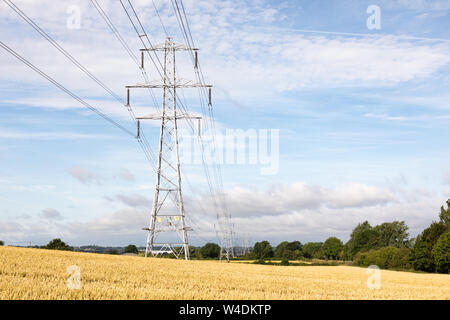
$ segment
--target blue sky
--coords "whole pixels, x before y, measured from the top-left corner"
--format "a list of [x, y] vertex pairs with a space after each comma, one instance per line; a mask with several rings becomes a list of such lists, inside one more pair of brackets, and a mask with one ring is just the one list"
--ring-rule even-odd
[[[335, 235], [346, 241], [356, 223], [368, 220], [373, 224], [395, 220], [406, 220], [413, 237], [437, 217], [439, 208], [450, 196], [449, 128], [450, 114], [450, 36], [449, 1], [197, 1], [184, 1], [206, 81], [214, 85], [214, 109], [218, 129], [278, 129], [280, 133], [280, 168], [277, 174], [264, 176], [257, 165], [223, 165], [224, 190], [238, 236], [248, 235], [252, 241], [267, 239], [274, 244], [282, 240], [319, 241]], [[136, 142], [59, 91], [5, 52], [0, 52], [0, 238], [8, 243], [44, 243], [59, 236], [73, 244], [143, 245], [146, 237], [140, 229], [148, 223], [155, 175]], [[140, 82], [140, 73], [88, 1], [21, 1], [14, 2], [85, 66], [117, 93], [125, 97], [125, 85]], [[70, 89], [131, 130], [135, 129], [124, 108], [109, 98], [105, 92], [66, 60], [2, 2], [0, 6], [0, 39]], [[186, 204], [195, 232], [191, 235], [194, 245], [216, 239], [214, 228], [214, 209], [207, 194], [201, 166], [186, 166]], [[137, 51], [141, 46], [119, 3], [99, 1], [132, 48]], [[151, 2], [135, 0], [135, 5], [154, 44], [163, 42], [164, 34]], [[169, 2], [156, 0], [166, 28], [176, 41], [183, 41]], [[366, 25], [368, 5], [378, 5], [381, 11], [381, 30], [369, 30]], [[149, 114], [155, 107], [142, 92], [132, 94], [137, 115]], [[67, 29], [68, 7], [78, 5], [81, 10], [81, 29]], [[192, 112], [200, 112], [195, 93], [185, 91], [187, 105]], [[180, 58], [179, 70], [185, 78], [194, 78], [187, 59]], [[159, 128], [147, 123], [146, 132], [155, 148]], [[150, 65], [148, 71], [152, 78], [157, 77]]]

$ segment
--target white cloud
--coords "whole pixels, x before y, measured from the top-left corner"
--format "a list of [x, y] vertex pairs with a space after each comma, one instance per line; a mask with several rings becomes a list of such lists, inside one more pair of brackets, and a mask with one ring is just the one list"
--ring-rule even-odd
[[350, 185], [346, 185], [340, 186], [330, 191], [327, 197], [327, 206], [331, 208], [341, 209], [344, 208], [361, 208], [387, 204], [389, 202], [395, 201], [395, 196], [390, 191], [375, 187], [362, 184], [352, 184]]
[[250, 43], [244, 31], [238, 31], [238, 35], [225, 36], [217, 38], [214, 47], [218, 47], [222, 41], [229, 41], [234, 49], [228, 50], [217, 65], [211, 56], [208, 62], [208, 73], [214, 75], [213, 82], [217, 83], [228, 91], [240, 94], [257, 90], [272, 93], [289, 90], [297, 90], [310, 87], [337, 86], [385, 86], [428, 77], [450, 62], [449, 49], [440, 45], [418, 45], [386, 36], [378, 39], [337, 38], [333, 39], [328, 39], [324, 37], [289, 34], [281, 37], [275, 33], [268, 32], [256, 42]]
[[40, 216], [45, 219], [60, 219], [62, 218], [61, 214], [58, 210], [51, 208], [47, 208], [43, 210], [42, 211], [40, 215]]
[[450, 184], [450, 169], [449, 169], [445, 171], [443, 175], [443, 183], [446, 184]]
[[89, 185], [95, 182], [95, 183], [100, 184], [101, 182], [101, 178], [89, 170], [81, 167], [73, 167], [68, 170], [68, 171], [72, 177], [84, 184]]
[[[294, 183], [292, 184], [283, 184], [275, 185], [268, 189], [258, 189], [254, 188], [250, 189], [239, 187], [227, 191], [226, 199], [229, 204], [229, 209], [235, 217], [254, 217], [283, 215], [311, 210], [320, 210], [324, 208], [328, 210], [355, 208], [361, 208], [380, 205], [381, 206], [395, 200], [394, 196], [390, 191], [375, 187], [361, 184], [355, 184], [343, 185], [332, 188], [309, 185], [302, 183]], [[213, 203], [210, 198], [206, 198], [201, 201], [209, 207], [208, 212], [214, 212], [213, 208]]]
[[86, 236], [91, 236], [95, 237], [97, 232], [98, 233], [113, 235], [142, 234], [141, 228], [148, 224], [148, 211], [144, 209], [122, 209], [112, 213], [103, 215], [100, 217], [87, 222], [71, 223], [71, 227], [69, 230], [75, 233], [80, 232]]
[[15, 132], [10, 130], [6, 131], [0, 130], [0, 139], [15, 139], [38, 140], [56, 140], [65, 139], [69, 140], [92, 139], [110, 139], [111, 137], [107, 135], [93, 134], [87, 134], [72, 132]]
[[133, 194], [135, 195], [116, 195], [114, 199], [118, 200], [131, 207], [147, 207], [147, 208], [151, 207], [152, 203], [149, 199], [141, 195]]
[[437, 11], [442, 11], [450, 9], [450, 0], [383, 0], [382, 6], [386, 8], [418, 10]]
[[[425, 228], [437, 215], [435, 214], [445, 197], [420, 190], [414, 190], [383, 188], [360, 184], [351, 184], [332, 187], [312, 186], [301, 183], [275, 185], [268, 189], [254, 188], [237, 188], [226, 191], [228, 208], [238, 232], [248, 233], [254, 239], [275, 239], [279, 241], [283, 239], [316, 240], [324, 240], [328, 237], [334, 235], [346, 240], [355, 226], [360, 222], [367, 220], [373, 224], [396, 220], [404, 220], [410, 227], [411, 234], [415, 235]], [[203, 222], [203, 230], [206, 226], [213, 227], [215, 207], [209, 199], [206, 197], [201, 199], [189, 199], [188, 212], [195, 214], [195, 219]], [[200, 202], [203, 209], [195, 204]]]
[[[437, 218], [440, 206], [446, 201], [445, 196], [423, 190], [383, 188], [359, 184], [352, 184], [333, 187], [311, 186], [301, 183], [275, 185], [268, 189], [260, 188], [237, 188], [227, 191], [227, 203], [238, 236], [247, 233], [253, 241], [267, 239], [275, 243], [282, 240], [297, 239], [302, 241], [323, 240], [330, 236], [339, 236], [343, 241], [347, 240], [353, 228], [360, 222], [367, 220], [374, 225], [392, 220], [406, 221], [410, 229], [411, 236], [415, 236]], [[48, 224], [35, 228], [36, 223], [29, 220], [11, 222], [3, 220], [0, 226], [2, 237], [16, 241], [28, 241], [32, 239], [45, 239], [44, 242], [54, 236], [59, 236], [78, 244], [98, 243], [107, 244], [119, 244], [131, 238], [142, 244], [146, 240], [141, 228], [147, 225], [150, 217], [151, 200], [142, 196], [121, 194], [109, 200], [124, 202], [127, 207], [115, 209], [88, 220], [81, 222], [75, 219], [62, 221], [55, 220]], [[199, 243], [207, 241], [217, 241], [215, 231], [218, 227], [215, 208], [208, 197], [198, 198], [186, 197], [186, 207], [187, 225], [193, 227], [195, 231], [190, 238]]]
[[[238, 101], [254, 94], [276, 96], [287, 90], [299, 90], [310, 87], [337, 86], [383, 86], [401, 83], [423, 78], [428, 78], [450, 62], [449, 46], [445, 44], [409, 41], [387, 36], [374, 38], [304, 35], [272, 28], [276, 22], [284, 19], [277, 6], [266, 2], [206, 1], [200, 0], [185, 2], [196, 44], [201, 48], [200, 58], [207, 81], [220, 88], [218, 95], [221, 99]], [[121, 96], [125, 97], [125, 85], [143, 81], [138, 71], [120, 45], [112, 36], [95, 10], [86, 4], [82, 4], [83, 28], [76, 32], [60, 27], [65, 22], [67, 3], [41, 1], [42, 5], [27, 1], [18, 1], [18, 5], [32, 16], [39, 16], [39, 22], [53, 35], [84, 65]], [[8, 40], [18, 51], [32, 56], [32, 61], [62, 82], [70, 84], [70, 88], [83, 96], [105, 96], [105, 92], [73, 66], [38, 35], [31, 33], [27, 25], [11, 30], [11, 22], [21, 19], [5, 9], [2, 15], [7, 17], [7, 22], [0, 26], [7, 30]], [[136, 53], [140, 47], [139, 42], [119, 4], [102, 1], [103, 6]], [[3, 53], [0, 60], [4, 70], [0, 76], [3, 80], [14, 80], [26, 82], [45, 82]], [[135, 5], [143, 21], [156, 21], [146, 25], [154, 43], [160, 42], [164, 36], [157, 16], [148, 1], [136, 1]], [[183, 42], [172, 9], [168, 4], [160, 3], [161, 15], [178, 41]], [[193, 78], [192, 66], [186, 57], [179, 59], [179, 70], [185, 78]], [[63, 108], [72, 107], [75, 103], [63, 103], [44, 97], [39, 103], [40, 107], [52, 107]], [[126, 112], [110, 101], [105, 110], [126, 116]], [[151, 78], [157, 78], [157, 74], [148, 61]], [[45, 13], [39, 9], [47, 3], [52, 9]], [[23, 33], [27, 34], [18, 41], [13, 35]], [[148, 107], [156, 107], [151, 103], [145, 102]], [[132, 92], [133, 98], [138, 94], [137, 90]], [[224, 92], [233, 92], [229, 98]], [[159, 100], [160, 92], [154, 91]], [[98, 101], [103, 108], [104, 101]], [[31, 55], [37, 51], [39, 55]]]
[[117, 176], [119, 178], [125, 181], [132, 182], [136, 181], [135, 180], [135, 176], [127, 169], [123, 168], [121, 168]]
[[388, 121], [409, 122], [413, 121], [418, 122], [423, 122], [439, 120], [443, 120], [450, 119], [450, 115], [446, 115], [432, 116], [428, 115], [408, 116], [393, 116], [385, 114], [381, 114], [367, 113], [368, 114], [364, 114], [364, 117], [368, 118], [384, 120]]

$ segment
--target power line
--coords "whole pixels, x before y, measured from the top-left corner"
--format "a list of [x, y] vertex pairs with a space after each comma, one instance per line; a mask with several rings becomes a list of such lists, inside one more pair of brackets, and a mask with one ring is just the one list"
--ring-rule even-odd
[[[92, 3], [100, 15], [104, 20], [112, 32], [116, 37], [128, 54], [135, 64], [136, 64], [143, 74], [144, 78], [148, 78], [145, 70], [141, 64], [140, 64], [138, 59], [122, 36], [106, 13], [101, 6], [97, 1], [98, 0], [91, 0]], [[149, 89], [149, 91], [155, 104], [156, 107], [157, 104], [156, 99], [151, 89]]]
[[[184, 38], [188, 46], [195, 46], [187, 18], [183, 3], [181, 0], [179, 5], [177, 0], [171, 0], [178, 22]], [[192, 63], [194, 64], [194, 68], [197, 78], [200, 83], [204, 83], [204, 77], [200, 65], [195, 57], [191, 54]], [[223, 184], [221, 175], [220, 170], [220, 165], [216, 163], [215, 170], [216, 178], [221, 189], [223, 189]], [[216, 148], [215, 135], [215, 126], [213, 121], [214, 117], [212, 112], [212, 108], [208, 108], [209, 110], [209, 117], [213, 131], [213, 143]], [[201, 92], [202, 88], [199, 88], [199, 93], [203, 111], [205, 114], [204, 107], [204, 101]], [[227, 212], [226, 204], [223, 198], [223, 204], [225, 212]], [[181, 15], [180, 6], [182, 8], [183, 16]], [[228, 216], [228, 212], [224, 214]], [[202, 92], [206, 94], [205, 90]], [[182, 20], [184, 15], [184, 21]]]
[[30, 62], [24, 58], [15, 51], [1, 41], [0, 42], [0, 46], [5, 50], [27, 66], [53, 84], [61, 90], [79, 102], [84, 106], [103, 118], [123, 131], [132, 136], [135, 137], [134, 133], [125, 128], [121, 125], [82, 99], [48, 75], [41, 70]]
[[[120, 0], [122, 7], [130, 21], [135, 31], [143, 45], [147, 49], [153, 49], [154, 47], [148, 36], [142, 23], [140, 20], [134, 7], [130, 0], [127, 1], [133, 13], [137, 23], [134, 22], [128, 10], [124, 4], [122, 0]], [[163, 68], [160, 60], [155, 50], [146, 50], [153, 63], [162, 79], [164, 79], [163, 73], [159, 68]], [[206, 172], [209, 187], [210, 187], [213, 198], [214, 194], [212, 191], [212, 187], [208, 172]], [[157, 64], [154, 59], [150, 52], [154, 52], [155, 57], [159, 64]], [[181, 102], [180, 105], [184, 110], [187, 114], [187, 109]], [[147, 39], [149, 46], [145, 43], [144, 38]], [[192, 129], [193, 127], [191, 123], [190, 123], [189, 119], [187, 119]], [[174, 98], [179, 98], [176, 92]], [[138, 30], [138, 24], [139, 26], [141, 31]], [[170, 94], [174, 94], [171, 91]], [[207, 171], [207, 166], [205, 170]], [[204, 159], [203, 162], [205, 164]]]
[[[116, 37], [135, 64], [138, 66], [141, 71], [142, 75], [144, 79], [148, 79], [145, 69], [141, 66], [137, 58], [134, 54], [132, 50], [114, 25], [112, 21], [108, 16], [99, 3], [95, 0], [90, 0], [98, 12], [112, 32]], [[151, 149], [150, 145], [146, 137], [143, 129], [141, 129], [138, 138], [137, 136], [138, 141], [141, 145], [142, 149], [152, 166], [156, 172], [156, 164], [155, 156]], [[128, 100], [127, 106], [132, 117], [136, 124], [137, 120], [135, 116], [131, 106]], [[157, 105], [156, 98], [151, 89], [148, 89], [154, 104]]]
[[[131, 14], [122, 0], [120, 0], [122, 7], [131, 23], [137, 35], [142, 43], [161, 78], [165, 79], [161, 71], [163, 69], [162, 64], [146, 31], [133, 5], [130, 0], [128, 0], [128, 6], [131, 10]], [[221, 211], [217, 201], [209, 171], [205, 161], [204, 150], [203, 144], [199, 138], [199, 143], [202, 148], [202, 162], [205, 174], [212, 198], [218, 212]], [[190, 41], [185, 30], [185, 39], [187, 43], [187, 48], [193, 48], [192, 41]], [[204, 106], [204, 100], [200, 90], [199, 90], [203, 112], [206, 116], [206, 112]], [[204, 83], [204, 78], [198, 74], [198, 70], [196, 70], [198, 80], [203, 80], [198, 82], [201, 84]], [[182, 102], [182, 100], [178, 100], [182, 109], [187, 113], [187, 108]], [[221, 177], [217, 179], [217, 168], [215, 172], [216, 180], [220, 181], [219, 184], [223, 190], [223, 186], [221, 182]], [[188, 123], [193, 131], [195, 132], [192, 122], [188, 117]], [[170, 92], [169, 95], [173, 93], [173, 99], [177, 99], [179, 95], [175, 92]], [[161, 18], [160, 20], [163, 28], [167, 34], [167, 32]], [[223, 193], [218, 192], [222, 198], [222, 202], [224, 202]], [[221, 207], [225, 208], [225, 212], [227, 212], [226, 206], [224, 203]], [[225, 213], [224, 217], [229, 218], [229, 214]], [[209, 122], [213, 121], [211, 117], [209, 117]], [[155, 59], [151, 54], [152, 51], [154, 53]], [[193, 60], [193, 55], [191, 52], [191, 57]], [[160, 18], [159, 12], [156, 13]], [[145, 39], [148, 43], [146, 45]]]
[[168, 34], [163, 22], [163, 21], [159, 13], [159, 10], [158, 10], [156, 5], [154, 1], [155, 0], [152, 0], [153, 5], [157, 15], [163, 28], [164, 32], [167, 38], [168, 36]]
[[[132, 88], [163, 88], [162, 114], [138, 118], [142, 120], [161, 120], [161, 124], [157, 178], [149, 228], [143, 229], [148, 231], [146, 250], [146, 257], [150, 253], [154, 253], [153, 246], [161, 244], [172, 251], [177, 258], [184, 254], [184, 259], [189, 260], [189, 245], [187, 233], [193, 229], [186, 226], [185, 211], [182, 190], [179, 145], [178, 120], [194, 117], [187, 114], [180, 114], [177, 109], [176, 92], [178, 88], [194, 88], [200, 84], [178, 83], [176, 71], [176, 52], [182, 50], [196, 50], [181, 46], [173, 42], [171, 38], [167, 38], [164, 45], [145, 50], [164, 51], [164, 67], [163, 71], [164, 77], [162, 81], [155, 84], [149, 83], [133, 86], [127, 86], [128, 90]], [[176, 232], [179, 237], [178, 242], [165, 241], [164, 243], [158, 243], [158, 235], [163, 232]], [[168, 197], [173, 201], [173, 208], [167, 206], [166, 201]], [[182, 245], [181, 249], [175, 249], [177, 245]]]
[[[76, 59], [57, 42], [47, 33], [40, 27], [19, 8], [10, 0], [2, 0], [12, 9], [26, 22], [50, 43], [54, 47], [59, 51], [70, 61], [83, 72], [107, 92], [116, 100], [122, 105], [125, 105], [125, 101], [121, 97], [116, 94], [106, 85], [96, 77], [88, 70]], [[154, 156], [151, 152], [151, 149], [146, 140], [145, 136], [143, 136], [142, 141], [140, 137], [137, 139], [146, 157], [152, 166], [154, 167]], [[137, 121], [133, 111], [130, 105], [126, 104], [127, 109], [133, 121]], [[132, 55], [132, 51], [128, 49], [128, 53]], [[119, 36], [122, 40], [124, 39], [120, 37], [120, 33]]]
[[[133, 26], [133, 27], [149, 55], [159, 74], [162, 75], [161, 71], [159, 69], [161, 63], [158, 56], [155, 54], [156, 59], [153, 59], [153, 56], [150, 55], [150, 51], [156, 51], [149, 38], [142, 23], [139, 18], [135, 9], [132, 3], [128, 0], [128, 4], [133, 14], [129, 13], [127, 8], [121, 0], [122, 7], [124, 10]], [[215, 194], [214, 194], [210, 176], [204, 161], [204, 152], [202, 152], [202, 158], [205, 170], [207, 181], [211, 191], [211, 195], [215, 198]], [[173, 95], [172, 99], [176, 99], [179, 97], [175, 91], [173, 92], [169, 92], [169, 95]], [[186, 107], [183, 105], [182, 100], [178, 99], [182, 109], [188, 114]], [[194, 131], [192, 122], [189, 118], [187, 118], [189, 124]], [[145, 38], [149, 45], [149, 46], [144, 42]], [[217, 202], [214, 198], [214, 202], [217, 206]], [[131, 15], [134, 14], [134, 19], [132, 18]], [[136, 19], [136, 22], [132, 21]], [[187, 48], [192, 49], [188, 46]], [[164, 77], [161, 78], [165, 79]]]
[[[177, 1], [171, 1], [174, 9], [176, 17], [180, 27], [187, 46], [190, 47], [195, 47], [190, 29], [188, 25], [187, 18], [184, 10], [184, 6], [182, 4], [185, 19], [186, 21], [186, 27], [183, 21]], [[200, 83], [205, 83], [204, 79], [203, 74], [199, 74], [199, 70], [201, 73], [201, 69], [199, 64], [191, 51], [191, 60], [194, 65], [194, 69], [196, 74], [197, 80]], [[210, 108], [210, 115], [209, 118], [205, 111], [204, 102], [203, 98], [201, 94], [203, 88], [201, 86], [199, 89], [199, 96], [203, 113], [208, 120], [213, 124], [210, 126], [214, 128], [214, 123]], [[214, 131], [210, 133], [212, 133], [213, 137], [213, 144], [216, 149], [215, 135]], [[221, 183], [221, 177], [217, 179], [217, 172], [215, 172], [217, 180], [219, 181], [219, 186]], [[189, 36], [186, 30], [186, 28], [189, 32]], [[206, 95], [205, 89], [203, 91]], [[200, 141], [201, 145], [203, 143]]]
[[111, 95], [114, 98], [123, 104], [125, 104], [124, 100], [116, 94], [107, 86], [96, 77], [68, 52], [60, 45], [49, 35], [41, 28], [30, 18], [19, 8], [10, 0], [2, 0], [24, 20], [46, 39], [47, 41], [59, 51], [76, 66]]
[[[26, 22], [31, 26], [53, 46], [59, 51], [76, 66], [106, 91], [121, 104], [125, 101], [117, 95], [107, 86], [96, 77], [80, 63], [68, 52], [63, 48], [49, 35], [41, 28], [10, 0], [3, 1], [12, 9]], [[2, 42], [2, 47], [10, 53], [60, 89], [68, 94], [88, 108], [95, 112], [124, 131], [133, 136], [135, 135], [129, 131], [103, 113], [99, 111], [74, 94], [55, 80], [33, 65], [4, 44]], [[139, 62], [137, 58], [133, 53], [124, 39], [120, 34], [117, 29], [96, 0], [90, 0], [129, 55], [132, 60], [139, 66]], [[130, 0], [127, 0], [143, 33], [144, 34], [140, 34], [136, 25], [132, 19], [121, 0], [122, 6], [127, 14], [135, 30], [138, 34], [145, 48], [148, 48], [142, 38], [146, 37], [151, 49], [153, 46]], [[148, 159], [153, 165], [152, 159], [151, 149], [147, 140], [142, 133], [142, 139], [139, 135], [138, 140], [144, 152]], [[167, 32], [157, 8], [153, 0], [152, 2], [164, 31], [167, 36]], [[131, 107], [128, 102], [126, 106], [133, 120], [137, 121]], [[148, 83], [148, 78], [142, 65], [141, 70], [145, 79]], [[150, 55], [152, 61], [161, 75], [158, 66], [152, 56]], [[211, 181], [208, 172], [206, 172], [211, 191], [212, 190]], [[155, 52], [156, 59], [162, 68], [161, 62]], [[180, 100], [182, 106], [187, 114], [187, 109]], [[149, 90], [155, 102], [157, 102], [151, 90]], [[205, 165], [204, 158], [202, 163]], [[189, 123], [192, 129], [192, 124]]]
[[[232, 236], [233, 232], [230, 220], [231, 216], [228, 211], [223, 190], [223, 182], [221, 173], [220, 164], [216, 163], [214, 167], [215, 177], [217, 180], [222, 200], [222, 206], [224, 217], [226, 220], [226, 227], [231, 229], [225, 233], [229, 233], [229, 237], [225, 235], [223, 230], [223, 237], [229, 242], [226, 255], [228, 259], [229, 250], [231, 250], [231, 254], [234, 255], [233, 251]], [[183, 36], [188, 47], [195, 47], [193, 39], [182, 0], [180, 0], [180, 6], [177, 0], [171, 0], [172, 5]], [[204, 83], [204, 77], [200, 66], [196, 57], [195, 58], [191, 52], [191, 58], [197, 78], [200, 83]], [[209, 118], [211, 123], [212, 131], [213, 144], [215, 148], [217, 147], [215, 139], [215, 128], [213, 111], [211, 107], [208, 108], [209, 114]], [[203, 111], [204, 113], [204, 101], [201, 92], [202, 88], [199, 88], [199, 94]], [[222, 225], [219, 218], [219, 212], [217, 218], [219, 222], [219, 225]], [[204, 90], [203, 94], [207, 94]]]
[[[138, 29], [138, 26], [136, 25], [127, 9], [122, 0], [120, 0], [122, 7], [129, 19], [133, 27], [144, 47], [145, 48], [149, 48], [147, 47], [153, 48], [153, 45], [148, 37], [148, 36], [130, 0], [128, 0], [129, 5], [134, 14], [135, 17], [140, 27], [141, 31], [141, 33]], [[151, 60], [156, 67], [157, 70], [159, 74], [162, 79], [164, 78], [162, 71], [164, 69], [162, 64], [156, 52], [154, 52], [155, 57], [158, 62], [159, 66], [159, 68], [157, 65], [150, 51], [147, 51], [148, 54]], [[143, 39], [144, 38], [146, 38], [148, 42], [148, 46]]]
[[104, 20], [113, 33], [122, 45], [127, 52], [131, 58], [138, 66], [139, 68], [139, 60], [130, 48], [110, 19], [99, 3], [95, 0], [91, 0], [91, 2], [100, 15]]
[[[105, 21], [113, 33], [125, 49], [129, 54], [132, 59], [141, 71], [145, 82], [147, 83], [149, 82], [147, 74], [145, 70], [144, 65], [140, 64], [132, 53], [130, 55], [131, 50], [117, 29], [112, 21], [101, 7], [96, 0], [91, 0], [94, 6]], [[141, 133], [138, 138], [142, 137], [144, 142], [148, 145], [148, 141], [146, 139], [142, 129], [139, 129]], [[151, 88], [148, 88], [156, 106], [155, 97]], [[184, 109], [185, 113], [188, 111], [184, 107], [182, 103], [181, 104]], [[185, 176], [187, 184], [191, 186], [189, 182]], [[187, 119], [192, 127], [190, 119]], [[143, 27], [142, 23], [139, 22], [139, 25]], [[126, 15], [130, 18], [132, 17], [129, 14]], [[136, 26], [133, 24], [135, 30], [137, 30]], [[154, 64], [157, 69], [158, 65]], [[140, 18], [136, 16], [136, 20]], [[130, 20], [132, 23], [134, 21]], [[132, 12], [136, 12], [135, 10]], [[145, 32], [145, 30], [142, 31]], [[149, 42], [150, 44], [150, 39]], [[155, 170], [156, 172], [156, 167]]]

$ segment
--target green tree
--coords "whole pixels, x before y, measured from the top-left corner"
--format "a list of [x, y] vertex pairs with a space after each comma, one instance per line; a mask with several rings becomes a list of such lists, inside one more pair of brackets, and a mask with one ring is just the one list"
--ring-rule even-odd
[[326, 259], [337, 260], [339, 257], [339, 255], [343, 248], [343, 244], [341, 240], [335, 237], [329, 237], [325, 242], [322, 247], [322, 253], [325, 257]]
[[293, 259], [294, 255], [294, 252], [290, 250], [286, 249], [285, 248], [282, 254], [281, 258]]
[[56, 250], [64, 250], [69, 251], [73, 250], [70, 246], [63, 242], [61, 239], [57, 238], [51, 241], [45, 246], [41, 247], [45, 249]]
[[407, 233], [408, 227], [404, 221], [394, 221], [390, 223], [387, 222], [377, 226], [373, 229], [379, 233], [379, 240], [378, 244], [383, 247], [388, 247], [388, 246], [392, 247], [401, 248], [408, 247], [410, 243], [408, 238], [409, 234]]
[[280, 264], [280, 265], [285, 266], [289, 266], [290, 264], [288, 259], [287, 258], [283, 258]]
[[4, 242], [0, 240], [0, 246], [4, 246]]
[[371, 226], [368, 221], [359, 224], [352, 232], [350, 239], [347, 243], [344, 251], [346, 254], [345, 258], [352, 259], [359, 252], [363, 251], [367, 251], [371, 249], [375, 249], [380, 247], [380, 233]]
[[372, 265], [376, 265], [383, 269], [398, 269], [409, 270], [411, 269], [411, 265], [409, 261], [409, 257], [411, 249], [407, 248], [383, 247], [384, 248], [376, 249], [364, 252], [360, 252], [356, 255], [354, 260], [354, 264], [366, 267]]
[[274, 253], [274, 257], [278, 258], [282, 258], [283, 256], [283, 254], [286, 248], [289, 243], [288, 241], [283, 241], [285, 242], [281, 242], [275, 249]]
[[271, 258], [274, 256], [274, 252], [272, 247], [268, 241], [263, 241], [261, 242], [256, 242], [254, 246], [253, 253], [256, 259], [264, 259]]
[[284, 258], [293, 259], [298, 259], [302, 257], [302, 247], [303, 247], [300, 241], [292, 241], [294, 242], [289, 242], [285, 249], [286, 253], [284, 256]]
[[295, 259], [300, 258], [302, 255], [302, 245], [299, 241], [287, 242], [289, 241], [284, 241], [277, 246], [274, 252], [274, 257], [278, 258], [282, 258]]
[[139, 252], [138, 248], [135, 245], [131, 244], [124, 248], [124, 253], [129, 253], [138, 254]]
[[434, 246], [432, 250], [432, 254], [437, 273], [438, 272], [448, 274], [450, 271], [450, 231], [448, 231], [441, 235], [438, 240]]
[[303, 254], [301, 250], [297, 249], [298, 250], [294, 250], [292, 255], [293, 259], [299, 259], [303, 257]]
[[415, 270], [430, 272], [434, 272], [436, 268], [432, 253], [433, 248], [439, 239], [441, 235], [447, 231], [447, 226], [442, 222], [433, 222], [430, 226], [421, 233], [417, 238], [414, 245], [411, 256], [411, 260], [413, 264]]
[[448, 199], [447, 202], [447, 209], [444, 209], [444, 206], [441, 206], [441, 211], [439, 215], [440, 221], [448, 226], [450, 225], [450, 199]]
[[370, 225], [368, 221], [364, 221], [366, 222], [360, 223], [353, 229], [349, 240], [346, 244], [346, 250], [350, 259], [352, 259], [358, 252], [363, 250], [367, 245], [366, 242], [367, 242], [365, 233], [369, 232], [373, 229], [371, 225]]
[[309, 242], [305, 244], [302, 249], [302, 252], [305, 258], [316, 258], [321, 255], [320, 254], [320, 253], [323, 243], [319, 242]]
[[344, 246], [343, 250], [342, 251], [342, 259], [346, 261], [353, 260], [353, 254], [352, 256], [350, 248], [350, 244], [348, 241]]
[[200, 251], [195, 247], [193, 246], [189, 246], [189, 255], [191, 258], [198, 259], [202, 256], [200, 256]]
[[215, 258], [219, 258], [220, 254], [220, 246], [214, 243], [207, 243], [201, 248], [200, 249], [200, 253], [203, 258], [209, 258], [213, 259]]
[[293, 251], [297, 251], [297, 250], [301, 251], [302, 249], [302, 245], [300, 241], [292, 241], [294, 242], [289, 242], [287, 246], [286, 247], [287, 250]]

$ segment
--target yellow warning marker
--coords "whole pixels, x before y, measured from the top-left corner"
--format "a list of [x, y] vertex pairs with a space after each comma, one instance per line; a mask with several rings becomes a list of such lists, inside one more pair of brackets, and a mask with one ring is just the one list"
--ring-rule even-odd
[[163, 219], [159, 218], [156, 220], [160, 223], [163, 221], [161, 220]]
[[178, 221], [179, 219], [178, 215], [177, 217], [176, 215], [174, 218], [175, 221]]

